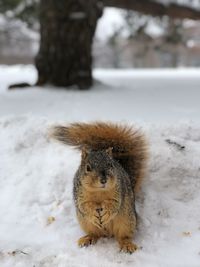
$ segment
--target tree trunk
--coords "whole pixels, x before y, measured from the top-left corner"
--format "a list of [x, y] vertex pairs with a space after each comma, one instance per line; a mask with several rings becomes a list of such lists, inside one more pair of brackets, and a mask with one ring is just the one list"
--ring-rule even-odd
[[57, 86], [65, 87], [73, 85], [77, 85], [81, 89], [89, 88], [92, 84], [92, 58], [91, 54], [93, 37], [95, 32], [97, 21], [102, 13], [103, 6], [101, 1], [91, 0], [57, 0], [59, 1], [51, 0], [41, 0], [40, 7], [41, 40], [39, 52], [36, 58], [35, 64], [38, 71], [38, 85], [51, 84]]

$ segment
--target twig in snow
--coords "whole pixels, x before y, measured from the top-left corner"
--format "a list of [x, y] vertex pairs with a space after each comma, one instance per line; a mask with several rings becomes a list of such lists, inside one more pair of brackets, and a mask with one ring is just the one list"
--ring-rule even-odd
[[168, 143], [168, 144], [173, 145], [179, 150], [181, 151], [185, 149], [185, 146], [181, 145], [178, 143], [169, 139], [164, 140]]
[[8, 252], [8, 255], [16, 256], [14, 255], [19, 254], [29, 255], [29, 254], [21, 250], [15, 250], [11, 252]]

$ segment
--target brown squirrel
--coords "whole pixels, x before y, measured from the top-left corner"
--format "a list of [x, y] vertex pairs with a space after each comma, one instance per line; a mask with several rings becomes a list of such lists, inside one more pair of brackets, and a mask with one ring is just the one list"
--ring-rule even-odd
[[120, 250], [130, 253], [135, 251], [138, 247], [132, 241], [136, 226], [135, 197], [135, 193], [139, 185], [144, 174], [147, 156], [146, 142], [144, 136], [141, 132], [130, 127], [110, 123], [96, 122], [91, 124], [83, 123], [74, 123], [68, 126], [56, 126], [53, 128], [52, 135], [55, 139], [79, 149], [82, 152], [81, 163], [75, 175], [73, 192], [76, 211], [79, 223], [87, 235], [79, 239], [78, 243], [80, 247], [94, 244], [101, 237], [115, 237], [119, 244]]

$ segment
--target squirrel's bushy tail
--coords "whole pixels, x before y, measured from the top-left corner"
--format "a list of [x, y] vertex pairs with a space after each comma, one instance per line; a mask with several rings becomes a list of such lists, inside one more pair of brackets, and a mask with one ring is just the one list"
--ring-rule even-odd
[[51, 131], [51, 136], [57, 140], [62, 142], [65, 144], [73, 146], [79, 149], [85, 148], [93, 150], [103, 150], [112, 147], [113, 158], [118, 161], [129, 175], [131, 182], [132, 186], [137, 189], [144, 174], [147, 156], [147, 148], [146, 141], [144, 136], [139, 130], [135, 130], [131, 127], [112, 123], [96, 122], [91, 124], [87, 123], [74, 123], [67, 126], [55, 126]]

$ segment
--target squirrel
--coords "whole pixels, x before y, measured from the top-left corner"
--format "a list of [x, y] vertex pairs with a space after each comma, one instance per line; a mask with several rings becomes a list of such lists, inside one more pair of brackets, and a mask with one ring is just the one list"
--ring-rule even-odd
[[128, 126], [119, 124], [100, 122], [92, 123], [73, 123], [68, 126], [54, 126], [51, 132], [51, 136], [55, 139], [63, 143], [74, 147], [81, 151], [81, 163], [74, 177], [73, 190], [73, 194], [77, 217], [80, 225], [86, 235], [78, 240], [78, 245], [81, 247], [95, 244], [100, 237], [114, 237], [118, 241], [120, 250], [128, 253], [132, 253], [138, 248], [132, 241], [136, 228], [135, 194], [139, 187], [142, 179], [144, 175], [147, 158], [147, 144], [143, 133]]

